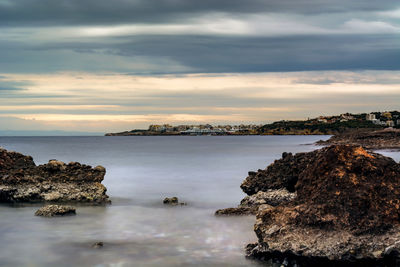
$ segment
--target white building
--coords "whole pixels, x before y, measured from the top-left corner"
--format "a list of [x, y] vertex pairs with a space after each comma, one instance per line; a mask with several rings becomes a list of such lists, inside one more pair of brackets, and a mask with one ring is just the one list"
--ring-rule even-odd
[[354, 120], [354, 117], [350, 115], [345, 114], [341, 114], [341, 118], [347, 121], [352, 120]]
[[366, 116], [366, 120], [368, 121], [372, 121], [376, 119], [376, 118], [375, 114], [369, 113], [371, 114], [367, 114]]

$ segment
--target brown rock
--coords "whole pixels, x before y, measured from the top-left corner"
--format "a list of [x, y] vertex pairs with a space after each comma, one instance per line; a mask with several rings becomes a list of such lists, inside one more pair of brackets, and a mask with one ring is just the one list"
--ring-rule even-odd
[[104, 167], [99, 166], [95, 168], [75, 162], [67, 164], [56, 160], [50, 160], [49, 163], [37, 166], [31, 156], [26, 156], [16, 152], [11, 152], [4, 149], [0, 149], [0, 202], [40, 202], [44, 201], [51, 202], [76, 202], [99, 203], [108, 203], [109, 199], [106, 193], [106, 188], [100, 183], [104, 179], [105, 171]]
[[185, 202], [179, 202], [179, 199], [177, 197], [173, 197], [169, 198], [168, 197], [163, 200], [163, 204], [167, 205], [176, 206], [178, 205], [185, 206], [188, 204]]
[[297, 197], [287, 204], [269, 208], [261, 209], [257, 215], [255, 230], [259, 243], [247, 247], [248, 256], [266, 260], [271, 259], [286, 263], [287, 266], [399, 266], [400, 238], [400, 165], [390, 158], [374, 153], [369, 152], [359, 146], [343, 145], [337, 145], [324, 148], [310, 153], [307, 166], [299, 174], [295, 189], [297, 193]]
[[220, 216], [220, 215], [229, 216], [235, 216], [250, 215], [254, 215], [258, 211], [258, 207], [238, 207], [236, 208], [232, 208], [220, 209], [215, 212], [215, 215]]
[[246, 194], [251, 195], [255, 194], [260, 191], [265, 191], [279, 189], [286, 189], [290, 192], [294, 192], [297, 181], [300, 174], [307, 166], [313, 158], [313, 152], [308, 153], [300, 153], [293, 155], [290, 153], [283, 153], [281, 159], [277, 160], [266, 168], [265, 170], [259, 170], [256, 172], [250, 172], [247, 178], [242, 182], [241, 188]]
[[358, 146], [340, 145], [342, 146], [333, 146], [322, 149], [317, 152], [312, 163], [302, 172], [296, 185], [297, 197], [295, 201], [296, 210], [302, 213], [297, 222], [306, 225], [323, 225], [327, 224], [342, 229], [347, 229], [358, 233], [372, 231], [383, 231], [392, 225], [400, 223], [400, 165], [390, 158], [374, 153], [369, 152]]
[[60, 216], [72, 215], [76, 215], [76, 209], [70, 206], [50, 205], [48, 205], [46, 206], [41, 208], [35, 212], [35, 216], [51, 217]]
[[164, 199], [163, 202], [164, 204], [177, 205], [178, 205], [178, 199], [177, 197], [173, 197], [169, 198], [168, 197]]

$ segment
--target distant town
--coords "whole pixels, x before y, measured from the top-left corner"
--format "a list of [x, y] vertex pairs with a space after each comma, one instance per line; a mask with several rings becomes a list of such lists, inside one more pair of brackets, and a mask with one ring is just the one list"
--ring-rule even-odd
[[150, 125], [147, 130], [135, 130], [118, 133], [112, 133], [106, 134], [106, 136], [121, 135], [240, 135], [244, 134], [249, 135], [257, 135], [260, 128], [264, 124], [258, 125], [253, 124], [249, 125], [240, 124], [242, 125], [222, 125], [214, 126], [209, 124], [199, 125], [182, 125], [174, 126], [167, 124], [161, 125]]
[[106, 136], [132, 136], [175, 135], [310, 135], [333, 134], [344, 132], [348, 130], [364, 128], [365, 129], [400, 128], [400, 111], [386, 111], [384, 112], [378, 112], [355, 114], [347, 113], [334, 116], [321, 116], [316, 118], [304, 120], [285, 120], [274, 122], [270, 124], [260, 124], [220, 125], [214, 126], [210, 124], [192, 125], [182, 125], [174, 126], [167, 124], [155, 125], [151, 125], [146, 129], [139, 129], [117, 133], [107, 133]]
[[364, 114], [359, 114], [355, 115], [351, 114], [343, 114], [339, 116], [324, 117], [322, 116], [317, 119], [318, 122], [329, 123], [334, 123], [338, 121], [342, 122], [355, 120], [358, 121], [363, 121], [363, 120], [372, 122], [375, 125], [381, 126], [388, 127], [400, 126], [400, 113], [396, 111], [391, 112], [377, 112], [366, 114], [364, 120]]

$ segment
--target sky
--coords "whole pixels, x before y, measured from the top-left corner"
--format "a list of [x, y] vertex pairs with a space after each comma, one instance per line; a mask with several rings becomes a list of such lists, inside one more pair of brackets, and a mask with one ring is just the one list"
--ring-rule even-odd
[[58, 131], [100, 133], [145, 128], [150, 124], [233, 124], [250, 123], [261, 124], [284, 119], [297, 119], [350, 112], [354, 113], [400, 109], [400, 2], [396, 0], [369, 1], [325, 0], [81, 0], [0, 0], [0, 132], [35, 132]]

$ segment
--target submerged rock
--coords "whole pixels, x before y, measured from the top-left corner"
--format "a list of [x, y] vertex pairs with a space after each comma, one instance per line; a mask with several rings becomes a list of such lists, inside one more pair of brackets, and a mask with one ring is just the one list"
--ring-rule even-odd
[[98, 249], [103, 247], [104, 245], [104, 243], [102, 242], [97, 242], [93, 244], [92, 247], [93, 248]]
[[0, 202], [7, 202], [11, 203], [22, 202], [75, 202], [98, 203], [106, 203], [110, 202], [106, 192], [106, 187], [100, 183], [104, 178], [105, 172], [105, 168], [101, 166], [93, 167], [76, 162], [72, 162], [68, 164], [55, 160], [51, 160], [46, 164], [36, 166], [32, 158], [19, 153], [0, 149]]
[[52, 205], [48, 205], [41, 208], [35, 212], [35, 216], [51, 217], [60, 216], [72, 215], [76, 215], [76, 211], [74, 207], [68, 206]]
[[258, 211], [258, 207], [239, 207], [235, 208], [230, 208], [220, 209], [215, 212], [215, 216], [216, 215], [222, 216], [220, 215], [229, 216], [235, 216], [250, 215], [254, 215]]
[[374, 153], [368, 152], [359, 146], [345, 145], [335, 145], [302, 155], [307, 159], [307, 164], [298, 174], [298, 180], [294, 188], [298, 196], [286, 204], [262, 209], [258, 212], [255, 227], [258, 243], [250, 245], [246, 248], [248, 256], [265, 260], [285, 261], [286, 266], [399, 266], [400, 242], [400, 165], [390, 158]]

